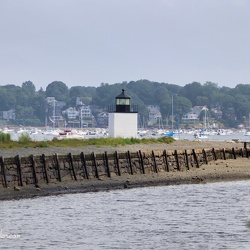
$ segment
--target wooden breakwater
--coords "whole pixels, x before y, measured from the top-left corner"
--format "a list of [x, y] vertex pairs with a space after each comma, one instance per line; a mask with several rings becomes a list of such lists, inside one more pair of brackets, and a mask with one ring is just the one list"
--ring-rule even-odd
[[197, 168], [211, 161], [215, 161], [219, 159], [236, 159], [239, 157], [249, 157], [250, 151], [245, 142], [243, 148], [222, 148], [182, 150], [152, 151], [143, 152], [140, 150], [136, 152], [132, 152], [128, 151], [123, 153], [114, 152], [110, 153], [105, 152], [101, 154], [95, 154], [94, 152], [90, 154], [85, 154], [81, 152], [77, 155], [68, 154], [64, 155], [53, 154], [48, 156], [44, 155], [22, 157], [18, 155], [8, 158], [0, 157], [1, 172], [0, 173], [0, 187], [26, 186], [31, 184], [60, 182], [74, 180], [74, 181], [85, 180], [96, 178], [98, 179], [108, 177], [127, 175], [144, 174], [164, 172], [168, 172], [185, 171], [193, 168]]

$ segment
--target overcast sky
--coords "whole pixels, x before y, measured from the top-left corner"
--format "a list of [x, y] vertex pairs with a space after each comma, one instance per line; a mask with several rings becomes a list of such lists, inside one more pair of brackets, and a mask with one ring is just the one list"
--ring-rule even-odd
[[244, 0], [0, 0], [0, 85], [14, 84], [20, 86], [24, 82], [30, 80], [35, 84], [37, 90], [42, 86], [44, 90], [48, 84], [54, 81], [63, 81], [68, 87], [77, 86], [99, 86], [102, 82], [111, 84], [144, 79], [160, 82], [175, 84], [183, 86], [194, 81], [202, 83], [209, 81], [216, 83], [220, 86], [235, 87], [238, 83], [250, 84], [250, 0]]

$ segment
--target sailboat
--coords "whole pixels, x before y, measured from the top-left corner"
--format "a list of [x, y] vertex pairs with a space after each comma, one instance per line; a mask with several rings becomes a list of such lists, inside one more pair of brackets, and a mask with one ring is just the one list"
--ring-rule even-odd
[[[170, 137], [174, 137], [174, 133], [175, 134], [173, 130], [173, 121], [174, 117], [173, 112], [173, 94], [172, 96], [172, 131], [168, 133], [167, 133], [163, 136]], [[178, 138], [173, 138], [176, 139]]]
[[204, 123], [204, 127], [200, 132], [199, 134], [194, 134], [194, 137], [197, 139], [205, 139], [209, 138], [210, 133], [208, 132], [206, 126], [207, 128], [206, 122], [207, 118], [206, 111], [207, 113], [207, 109], [205, 106], [205, 112]]
[[250, 113], [249, 116], [249, 125], [247, 129], [246, 127], [246, 130], [244, 134], [246, 136], [250, 136]]

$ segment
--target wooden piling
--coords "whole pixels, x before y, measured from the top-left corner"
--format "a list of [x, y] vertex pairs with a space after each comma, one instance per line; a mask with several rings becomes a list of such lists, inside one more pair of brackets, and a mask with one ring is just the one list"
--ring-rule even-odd
[[242, 148], [240, 148], [240, 152], [242, 159], [244, 157], [244, 153]]
[[129, 165], [130, 171], [131, 171], [131, 175], [133, 175], [133, 171], [132, 167], [131, 158], [130, 151], [127, 152], [127, 153]]
[[249, 155], [247, 146], [247, 142], [244, 142], [244, 149], [246, 157], [247, 158], [249, 158]]
[[17, 164], [17, 171], [18, 175], [19, 179], [18, 177], [20, 185], [21, 186], [23, 186], [22, 175], [21, 165], [21, 161], [19, 155], [16, 156]]
[[56, 168], [58, 172], [58, 179], [60, 183], [62, 181], [61, 176], [60, 165], [58, 155], [56, 152], [55, 155]]
[[77, 179], [74, 167], [73, 162], [73, 158], [71, 153], [68, 154], [69, 159], [69, 163], [73, 173], [74, 180], [78, 180]]
[[94, 152], [92, 152], [92, 158], [94, 166], [95, 172], [95, 177], [98, 178], [99, 178], [99, 175], [97, 166], [96, 161], [96, 157]]
[[7, 188], [8, 187], [7, 182], [6, 173], [4, 161], [4, 157], [2, 156], [0, 157], [1, 171], [3, 175], [3, 182], [4, 180], [3, 186]]
[[165, 161], [165, 167], [166, 167], [165, 169], [168, 173], [169, 171], [169, 167], [167, 155], [167, 151], [165, 150], [164, 149], [163, 154]]
[[205, 149], [203, 149], [202, 152], [203, 152], [203, 156], [205, 160], [205, 164], [207, 165], [208, 163], [207, 154]]
[[142, 172], [144, 175], [145, 173], [144, 164], [141, 150], [139, 150], [139, 155], [140, 161]]
[[236, 158], [236, 153], [234, 147], [232, 149], [232, 153], [235, 160]]
[[47, 170], [46, 158], [44, 154], [42, 154], [41, 158], [43, 166], [44, 173], [45, 175], [46, 182], [48, 185], [49, 181]]
[[89, 178], [88, 172], [86, 164], [85, 156], [83, 152], [80, 153], [80, 158], [82, 163], [83, 171], [83, 176], [87, 176], [86, 177], [88, 180]]
[[217, 159], [215, 148], [212, 148], [212, 152], [214, 160], [216, 161]]
[[184, 155], [185, 155], [186, 167], [189, 171], [190, 168], [189, 167], [189, 161], [187, 151], [185, 148]]
[[177, 170], [180, 171], [180, 167], [179, 162], [177, 149], [176, 151], [175, 149], [174, 154], [177, 167]]
[[157, 173], [158, 173], [157, 165], [155, 156], [154, 151], [155, 150], [152, 150], [152, 154], [154, 167], [154, 172]]
[[199, 164], [198, 159], [196, 154], [195, 149], [192, 149], [192, 153], [194, 158], [194, 160], [196, 164], [197, 168], [199, 168]]
[[36, 173], [36, 169], [35, 165], [34, 156], [32, 155], [31, 154], [30, 158], [33, 175], [35, 185], [36, 183], [37, 185], [38, 181]]
[[107, 171], [107, 175], [110, 179], [111, 176], [108, 162], [108, 156], [106, 151], [105, 151], [104, 155], [106, 166]]
[[119, 163], [119, 156], [117, 151], [115, 151], [115, 163], [117, 167], [118, 175], [119, 176], [121, 176], [120, 168]]
[[223, 159], [226, 160], [225, 148], [223, 148], [222, 151], [223, 155]]

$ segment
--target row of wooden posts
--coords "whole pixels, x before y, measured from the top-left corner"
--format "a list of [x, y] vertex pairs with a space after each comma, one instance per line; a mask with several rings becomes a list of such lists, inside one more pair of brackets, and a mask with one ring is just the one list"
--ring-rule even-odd
[[[23, 186], [22, 170], [21, 163], [21, 159], [18, 154], [15, 158], [17, 169], [17, 173], [20, 186]], [[6, 176], [6, 170], [5, 159], [1, 155], [0, 160], [1, 170], [1, 174], [3, 177], [3, 186], [8, 188], [8, 184]], [[86, 162], [85, 155], [82, 151], [80, 154], [80, 161], [81, 159], [83, 173], [86, 179], [89, 179], [89, 175]], [[41, 156], [41, 161], [45, 178], [46, 183], [50, 183], [49, 177], [47, 171], [47, 164], [46, 157], [43, 153]], [[33, 155], [29, 156], [31, 164], [32, 171], [35, 184], [38, 184], [38, 180], [36, 172], [36, 164]], [[68, 154], [69, 163], [72, 173], [73, 179], [77, 181], [77, 177], [73, 162], [73, 157], [71, 153]], [[58, 181], [61, 182], [62, 180], [61, 176], [61, 172], [58, 154], [55, 154], [55, 158], [56, 168], [58, 175]], [[96, 156], [94, 152], [92, 152], [91, 156], [93, 164], [96, 179], [99, 178], [98, 168], [97, 167]], [[108, 156], [107, 152], [104, 152], [104, 158], [107, 177], [111, 177], [111, 172], [109, 166]], [[117, 170], [117, 175], [121, 177], [121, 172], [119, 164], [119, 156], [116, 150], [114, 153], [114, 160]], [[143, 157], [143, 153], [139, 149], [138, 154], [142, 174], [145, 174], [145, 171]], [[247, 148], [247, 144], [244, 144], [244, 148], [240, 148], [240, 153], [237, 154], [242, 157], [249, 157], [249, 153]], [[170, 166], [168, 160], [167, 150], [163, 150], [163, 156], [165, 163], [166, 168], [165, 171], [169, 172]], [[187, 150], [184, 150], [182, 153], [184, 157], [187, 170], [191, 169]], [[134, 175], [132, 164], [130, 151], [127, 151], [128, 165], [131, 175]], [[201, 163], [198, 159], [195, 149], [192, 149], [192, 154], [196, 167], [199, 168]], [[158, 171], [155, 154], [154, 150], [152, 150], [153, 171], [158, 174]], [[176, 164], [176, 168], [180, 171], [181, 167], [179, 163], [179, 155], [176, 149], [173, 154]], [[203, 163], [208, 164], [208, 159], [206, 150], [202, 148], [202, 158], [204, 159]], [[216, 151], [219, 149], [212, 148], [211, 153], [214, 161], [218, 160], [217, 159]], [[222, 154], [222, 159], [226, 160], [226, 153], [224, 148], [219, 150]], [[234, 148], [232, 148], [231, 152], [233, 156], [233, 159], [236, 159], [237, 155]]]

